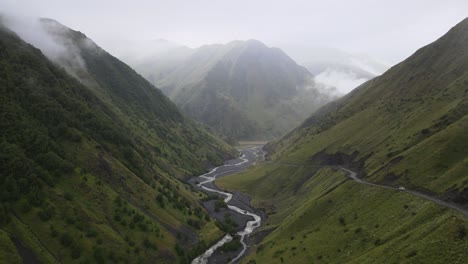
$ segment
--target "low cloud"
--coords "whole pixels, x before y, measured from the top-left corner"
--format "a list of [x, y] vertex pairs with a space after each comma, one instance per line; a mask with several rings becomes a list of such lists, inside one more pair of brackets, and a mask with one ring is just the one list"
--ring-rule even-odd
[[70, 34], [69, 29], [53, 20], [6, 14], [8, 15], [2, 15], [2, 21], [5, 26], [15, 32], [20, 38], [37, 48], [41, 50], [46, 57], [55, 63], [63, 67], [68, 73], [77, 78], [80, 74], [80, 72], [86, 71], [86, 64], [81, 55], [80, 49], [67, 34]]
[[347, 93], [368, 80], [368, 78], [360, 78], [351, 72], [347, 72], [339, 71], [331, 69], [327, 69], [315, 76], [315, 81], [326, 86], [334, 87], [342, 93]]

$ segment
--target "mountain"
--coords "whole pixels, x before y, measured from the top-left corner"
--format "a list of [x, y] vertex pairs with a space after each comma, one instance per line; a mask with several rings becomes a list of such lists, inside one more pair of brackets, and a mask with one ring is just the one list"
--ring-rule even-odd
[[336, 97], [328, 90], [316, 85], [313, 80], [313, 75], [304, 68], [298, 65], [282, 51], [277, 48], [270, 48], [255, 39], [246, 41], [234, 41], [224, 45], [219, 44], [203, 46], [193, 51], [181, 64], [155, 82], [185, 113], [205, 124], [218, 134], [231, 141], [242, 139], [270, 139], [280, 136], [296, 125], [315, 109]]
[[215, 183], [223, 189], [242, 191], [252, 196], [254, 205], [265, 210], [267, 218], [258, 235], [265, 238], [251, 251], [246, 259], [262, 263], [280, 263], [285, 260], [296, 263], [310, 263], [311, 258], [318, 262], [376, 263], [464, 263], [467, 257], [468, 237], [468, 179], [468, 45], [468, 19], [465, 19], [436, 41], [420, 49], [406, 60], [393, 67], [382, 75], [365, 83], [344, 97], [319, 109], [299, 126], [279, 140], [267, 145], [267, 162], [243, 174], [224, 178]]
[[[188, 262], [222, 234], [198, 200], [205, 196], [192, 191], [184, 180], [189, 176], [202, 173], [208, 168], [236, 155], [236, 151], [208, 133], [192, 120], [184, 116], [166, 96], [126, 65], [100, 48], [83, 34], [49, 19], [25, 23], [2, 17], [0, 28], [0, 185], [0, 263], [46, 263], [78, 262], [82, 263], [129, 262]], [[198, 237], [200, 231], [205, 237]]]
[[[393, 67], [384, 74], [364, 84], [343, 98], [322, 109], [307, 119], [301, 126], [273, 146], [271, 156], [277, 159], [311, 160], [320, 155], [336, 155], [349, 158], [349, 163], [362, 163], [362, 173], [374, 181], [386, 181], [395, 185], [401, 184], [433, 192], [440, 195], [451, 193], [461, 194], [468, 191], [466, 184], [461, 180], [465, 174], [464, 167], [466, 135], [462, 132], [466, 125], [468, 107], [467, 94], [468, 61], [465, 55], [466, 48], [463, 43], [466, 39], [466, 20], [435, 42], [419, 50], [405, 61]], [[421, 155], [425, 151], [434, 153], [430, 155]]]

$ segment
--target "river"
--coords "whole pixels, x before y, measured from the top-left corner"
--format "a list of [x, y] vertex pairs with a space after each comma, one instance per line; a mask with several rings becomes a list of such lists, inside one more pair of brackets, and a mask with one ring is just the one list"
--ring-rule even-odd
[[[241, 251], [229, 262], [234, 263], [240, 259], [245, 254], [247, 247], [245, 240], [253, 231], [261, 225], [261, 216], [257, 214], [248, 206], [243, 206], [238, 203], [235, 205], [232, 204], [237, 198], [236, 194], [222, 191], [217, 188], [213, 183], [216, 179], [218, 177], [240, 172], [246, 169], [257, 161], [264, 159], [264, 153], [262, 150], [262, 146], [257, 146], [242, 150], [239, 158], [228, 161], [224, 165], [214, 168], [209, 172], [194, 178], [193, 179], [197, 186], [207, 192], [216, 193], [225, 197], [224, 201], [227, 205], [228, 209], [238, 214], [249, 217], [251, 219], [247, 221], [243, 230], [236, 232], [239, 236], [242, 247]], [[196, 258], [192, 261], [192, 264], [203, 264], [211, 262], [210, 259], [219, 247], [232, 240], [234, 238], [227, 233], [223, 238], [213, 245], [201, 255]]]

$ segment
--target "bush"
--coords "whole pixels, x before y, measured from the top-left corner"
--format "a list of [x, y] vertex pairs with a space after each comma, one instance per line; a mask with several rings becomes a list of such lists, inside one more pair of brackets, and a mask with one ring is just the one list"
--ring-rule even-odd
[[241, 248], [242, 247], [242, 243], [240, 242], [240, 238], [237, 234], [231, 241], [226, 243], [218, 249], [221, 250], [219, 251], [226, 252], [231, 251], [235, 251]]
[[410, 252], [406, 255], [406, 258], [410, 258], [417, 255], [417, 251], [414, 250]]
[[340, 216], [339, 219], [339, 223], [344, 226], [346, 226], [345, 218], [342, 216]]
[[70, 255], [72, 259], [78, 259], [81, 255], [81, 248], [78, 246], [74, 246], [71, 250], [71, 255]]
[[185, 253], [182, 247], [179, 247], [181, 246], [177, 243], [176, 242], [175, 249], [175, 250], [178, 256], [184, 256], [185, 254]]
[[64, 198], [69, 201], [72, 201], [73, 199], [73, 195], [71, 193], [67, 192], [64, 193]]
[[60, 237], [60, 242], [63, 246], [68, 247], [72, 245], [73, 244], [73, 240], [72, 236], [67, 233], [63, 233]]
[[223, 199], [218, 199], [217, 201], [216, 199], [215, 206], [215, 212], [219, 212], [221, 208], [227, 208], [227, 204], [225, 203]]
[[96, 247], [93, 254], [95, 259], [97, 263], [105, 263], [105, 257], [104, 250], [102, 248], [98, 247]]

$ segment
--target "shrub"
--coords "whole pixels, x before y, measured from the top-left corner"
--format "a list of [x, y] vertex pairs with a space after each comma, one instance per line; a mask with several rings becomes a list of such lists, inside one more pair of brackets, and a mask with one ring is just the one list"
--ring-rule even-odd
[[63, 233], [60, 237], [60, 242], [63, 246], [68, 247], [72, 245], [73, 244], [73, 240], [72, 236], [67, 233]]

